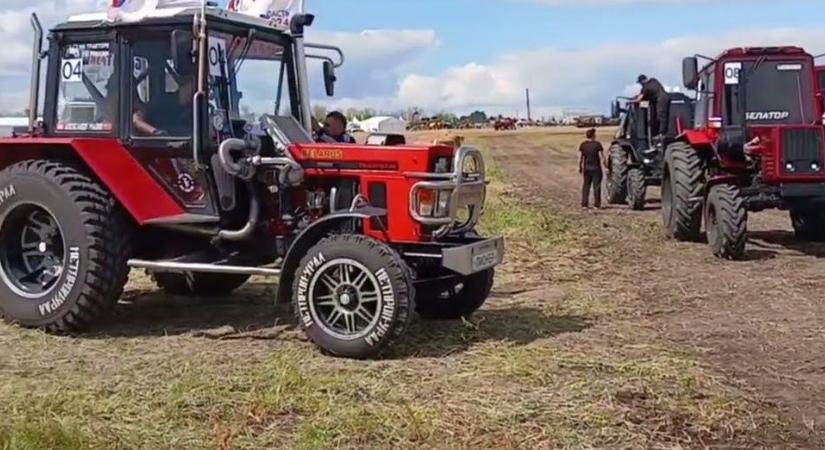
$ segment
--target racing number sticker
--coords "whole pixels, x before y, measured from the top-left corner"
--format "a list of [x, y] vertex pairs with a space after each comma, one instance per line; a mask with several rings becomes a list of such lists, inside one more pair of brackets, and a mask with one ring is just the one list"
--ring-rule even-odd
[[726, 63], [724, 67], [724, 79], [726, 85], [738, 85], [739, 83], [740, 73], [742, 69], [742, 62], [732, 62], [730, 63]]
[[63, 82], [78, 82], [82, 81], [83, 65], [83, 59], [64, 59], [61, 65], [61, 74]]

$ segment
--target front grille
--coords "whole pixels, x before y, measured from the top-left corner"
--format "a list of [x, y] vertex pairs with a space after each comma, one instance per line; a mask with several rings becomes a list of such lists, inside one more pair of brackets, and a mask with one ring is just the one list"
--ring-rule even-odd
[[799, 174], [803, 174], [808, 175], [821, 173], [823, 165], [823, 146], [822, 130], [818, 128], [810, 129], [791, 129], [783, 130], [782, 135], [782, 151], [783, 161], [782, 168], [784, 173], [788, 175]]

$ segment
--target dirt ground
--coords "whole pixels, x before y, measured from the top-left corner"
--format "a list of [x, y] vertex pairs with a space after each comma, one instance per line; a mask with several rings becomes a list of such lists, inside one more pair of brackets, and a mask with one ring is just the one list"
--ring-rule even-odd
[[[487, 154], [492, 185], [483, 231], [507, 236], [508, 254], [487, 307], [468, 320], [452, 323], [416, 322], [406, 338], [381, 361], [347, 361], [322, 356], [295, 331], [288, 308], [273, 307], [274, 283], [259, 278], [227, 300], [180, 299], [159, 293], [147, 277], [136, 272], [113, 318], [83, 337], [59, 337], [0, 324], [0, 449], [54, 449], [472, 448], [825, 448], [824, 363], [817, 361], [825, 346], [820, 317], [824, 317], [820, 259], [825, 247], [794, 243], [786, 215], [778, 212], [753, 215], [747, 262], [720, 262], [700, 243], [674, 243], [663, 238], [655, 191], [646, 212], [633, 212], [624, 207], [584, 211], [578, 207], [579, 184], [575, 150], [582, 130], [556, 129], [496, 133], [491, 131], [461, 133]], [[411, 135], [412, 140], [427, 142], [450, 133]]]

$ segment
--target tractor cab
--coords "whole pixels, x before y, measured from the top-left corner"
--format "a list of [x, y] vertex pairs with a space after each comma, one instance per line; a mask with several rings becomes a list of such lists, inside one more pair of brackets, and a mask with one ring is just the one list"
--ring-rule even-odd
[[610, 149], [610, 172], [608, 180], [608, 200], [615, 204], [627, 202], [633, 209], [639, 210], [645, 207], [646, 187], [660, 185], [664, 153], [664, 147], [671, 142], [687, 127], [693, 122], [694, 106], [693, 100], [682, 93], [669, 93], [670, 103], [668, 125], [664, 140], [655, 138], [652, 134], [651, 127], [654, 112], [651, 108], [649, 102], [633, 102], [630, 98], [620, 97], [611, 104], [612, 119], [619, 119], [619, 128]]
[[698, 57], [686, 58], [683, 65], [685, 86], [697, 92], [697, 112], [694, 127], [714, 139], [721, 157], [735, 164], [745, 165], [760, 161], [765, 181], [778, 182], [787, 179], [804, 177], [820, 179], [825, 177], [823, 162], [825, 158], [822, 130], [822, 105], [817, 99], [818, 82], [812, 57], [799, 47], [779, 47], [775, 48], [744, 48], [728, 50], [698, 71]]

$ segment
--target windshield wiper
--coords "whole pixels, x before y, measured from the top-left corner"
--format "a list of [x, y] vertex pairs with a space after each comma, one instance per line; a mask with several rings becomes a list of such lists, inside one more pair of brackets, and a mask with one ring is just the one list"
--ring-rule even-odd
[[[233, 73], [237, 74], [242, 66], [247, 57], [254, 39], [255, 33], [255, 29], [250, 29], [248, 32], [245, 44], [240, 54], [236, 60], [233, 70]], [[234, 54], [233, 57], [234, 60]]]

